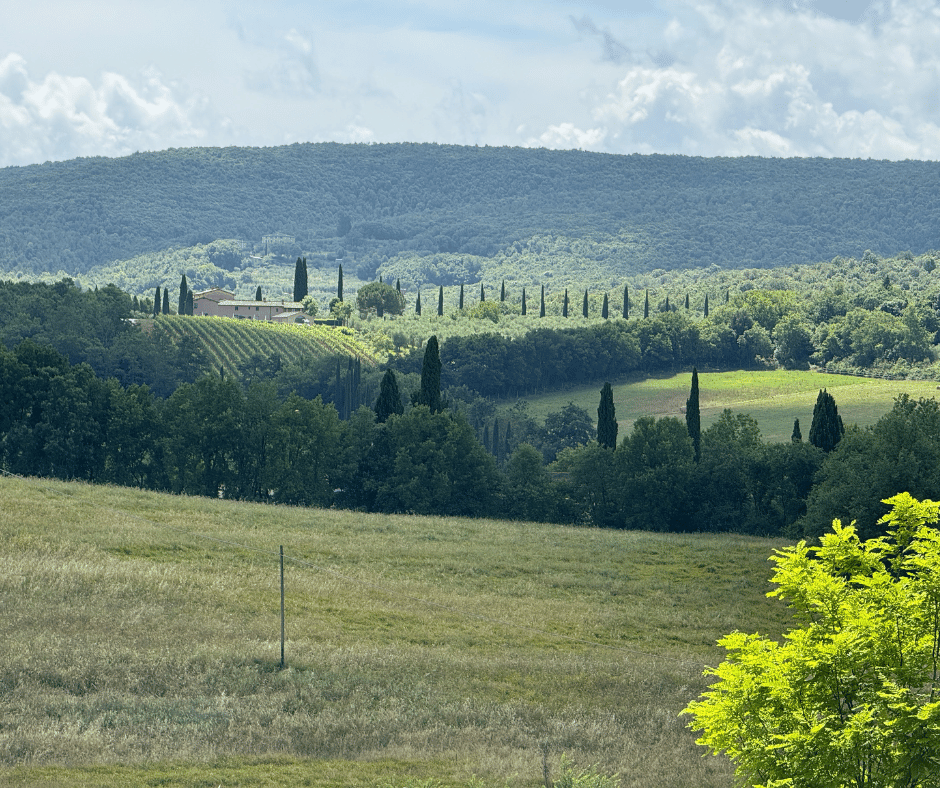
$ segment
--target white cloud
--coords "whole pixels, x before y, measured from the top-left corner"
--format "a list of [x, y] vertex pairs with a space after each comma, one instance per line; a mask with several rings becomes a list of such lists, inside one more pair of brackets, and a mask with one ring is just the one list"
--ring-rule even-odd
[[97, 86], [85, 78], [49, 73], [40, 80], [31, 79], [25, 59], [15, 53], [5, 56], [0, 65], [0, 163], [15, 164], [92, 155], [121, 155], [140, 150], [202, 144], [208, 129], [224, 132], [225, 122], [217, 122], [209, 114], [203, 102], [182, 96], [154, 70], [148, 70], [135, 83], [120, 74], [104, 72]]

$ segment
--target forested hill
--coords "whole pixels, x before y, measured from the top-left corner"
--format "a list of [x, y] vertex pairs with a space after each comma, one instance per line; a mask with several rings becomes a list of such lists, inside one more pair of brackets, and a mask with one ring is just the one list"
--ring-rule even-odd
[[[609, 273], [620, 276], [651, 270], [709, 266], [765, 267], [825, 260], [841, 255], [860, 257], [867, 248], [881, 255], [907, 250], [917, 253], [940, 247], [940, 162], [821, 159], [699, 158], [419, 144], [349, 145], [325, 143], [266, 148], [178, 149], [114, 159], [92, 158], [0, 169], [0, 271], [25, 275], [61, 271], [76, 275], [96, 266], [177, 245], [191, 245], [221, 238], [241, 239], [257, 250], [262, 235], [279, 232], [295, 236], [286, 254], [309, 252], [330, 259], [347, 256], [364, 279], [391, 257], [448, 254], [488, 257], [535, 236], [553, 234], [602, 242], [610, 251]], [[230, 269], [239, 261], [213, 261]]]

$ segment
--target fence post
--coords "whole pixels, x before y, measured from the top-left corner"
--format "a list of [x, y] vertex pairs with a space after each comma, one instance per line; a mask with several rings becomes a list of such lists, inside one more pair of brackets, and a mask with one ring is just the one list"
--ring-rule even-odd
[[280, 547], [280, 614], [281, 636], [281, 654], [280, 667], [283, 671], [285, 667], [285, 625], [284, 582], [284, 555], [283, 544]]

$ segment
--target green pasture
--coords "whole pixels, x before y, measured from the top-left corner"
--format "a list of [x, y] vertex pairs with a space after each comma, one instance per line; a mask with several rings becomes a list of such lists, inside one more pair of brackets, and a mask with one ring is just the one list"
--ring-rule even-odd
[[[0, 482], [0, 751], [0, 784], [18, 786], [543, 786], [544, 768], [558, 778], [562, 754], [583, 767], [621, 775], [624, 787], [729, 786], [732, 772], [724, 759], [705, 757], [677, 713], [706, 688], [703, 667], [724, 657], [715, 640], [733, 629], [780, 634], [786, 622], [782, 604], [768, 599], [769, 555], [781, 542], [728, 535], [686, 535], [608, 531], [516, 522], [382, 515], [249, 504], [49, 481], [2, 478]], [[280, 670], [278, 548], [285, 550], [286, 669]]]
[[[936, 397], [939, 391], [935, 381], [896, 381], [812, 372], [775, 370], [699, 373], [701, 415], [703, 429], [715, 421], [725, 408], [751, 415], [758, 421], [763, 438], [769, 442], [787, 441], [791, 437], [794, 419], [799, 418], [804, 440], [808, 437], [813, 409], [819, 390], [825, 388], [833, 394], [844, 423], [865, 426], [874, 423], [891, 408], [894, 399], [903, 392], [916, 399]], [[691, 383], [691, 371], [673, 375], [612, 383], [621, 438], [629, 431], [634, 421], [643, 416], [684, 418], [684, 410]], [[539, 419], [571, 402], [583, 407], [596, 419], [601, 386], [594, 385], [528, 398], [530, 413]]]

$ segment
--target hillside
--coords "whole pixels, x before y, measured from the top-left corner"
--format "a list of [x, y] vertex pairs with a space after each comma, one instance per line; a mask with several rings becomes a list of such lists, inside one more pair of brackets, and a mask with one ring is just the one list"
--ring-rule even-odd
[[[505, 270], [518, 269], [519, 257], [599, 268], [615, 278], [658, 269], [718, 266], [734, 268], [800, 264], [871, 251], [883, 255], [907, 249], [916, 254], [937, 247], [940, 222], [940, 163], [812, 159], [710, 159], [673, 156], [620, 156], [583, 152], [406, 144], [348, 145], [325, 143], [266, 148], [188, 149], [139, 154], [119, 159], [95, 158], [0, 169], [0, 272], [23, 276], [62, 272], [77, 276], [94, 267], [175, 248], [233, 238], [245, 246], [217, 248], [210, 256], [213, 267], [230, 272], [245, 265], [243, 255], [276, 255], [285, 263], [304, 253], [313, 269], [345, 259], [347, 272], [367, 281], [382, 267], [416, 285], [475, 281], [484, 263], [502, 260]], [[262, 236], [282, 232], [288, 240], [263, 245]]]
[[[732, 777], [726, 761], [704, 757], [677, 713], [704, 689], [702, 667], [724, 657], [714, 640], [732, 629], [778, 634], [785, 623], [783, 606], [766, 598], [769, 554], [782, 542], [724, 535], [663, 535], [463, 519], [381, 516], [163, 495], [121, 488], [4, 478], [0, 487], [0, 642], [0, 782], [9, 785], [137, 785], [250, 784], [305, 785], [540, 785], [543, 759], [556, 779], [563, 752], [579, 764], [622, 774], [624, 787], [728, 786]], [[278, 547], [285, 552], [286, 665], [280, 672]]]

